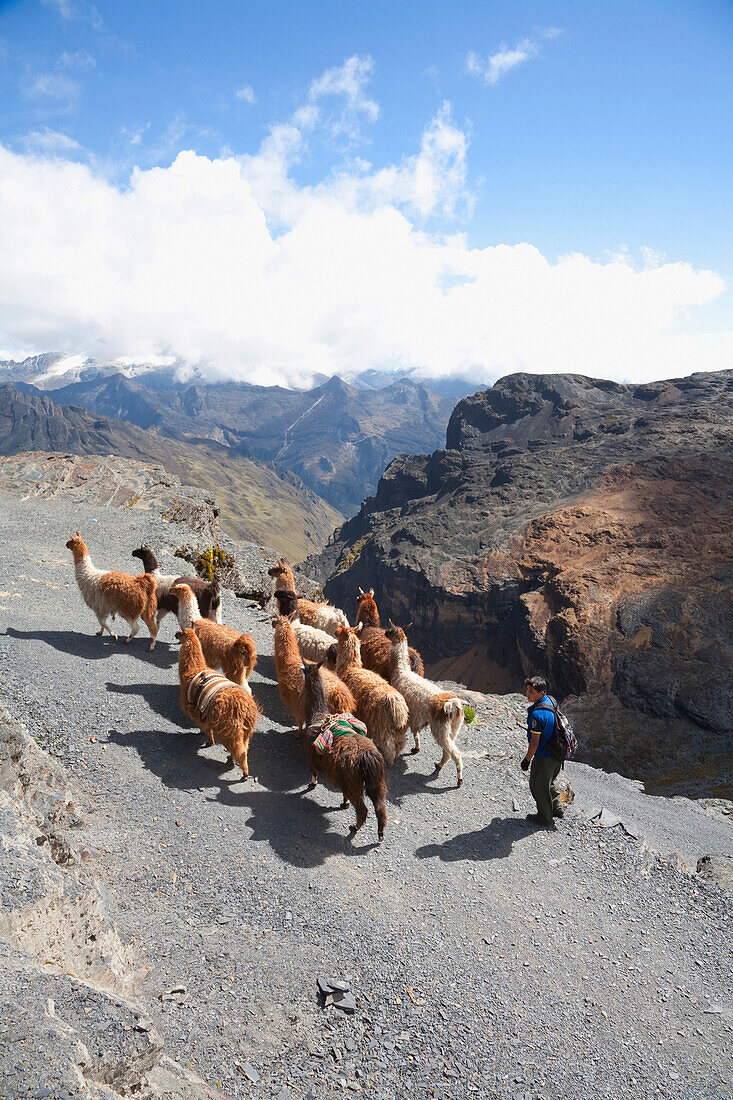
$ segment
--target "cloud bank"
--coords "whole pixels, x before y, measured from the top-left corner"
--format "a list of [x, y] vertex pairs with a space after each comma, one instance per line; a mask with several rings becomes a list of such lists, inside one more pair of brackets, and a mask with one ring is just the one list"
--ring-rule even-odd
[[64, 158], [71, 148], [57, 132], [34, 134], [23, 154], [0, 147], [0, 347], [142, 362], [168, 357], [198, 366], [211, 377], [232, 377], [265, 384], [304, 385], [315, 372], [344, 374], [368, 368], [415, 369], [426, 378], [459, 375], [486, 382], [511, 371], [575, 372], [624, 380], [644, 380], [725, 366], [733, 344], [731, 334], [709, 336], [695, 330], [690, 313], [725, 289], [720, 276], [682, 263], [659, 263], [651, 254], [641, 269], [622, 256], [602, 263], [577, 253], [551, 262], [529, 243], [477, 248], [450, 229], [452, 215], [470, 210], [467, 168], [469, 140], [445, 103], [428, 123], [417, 148], [395, 164], [377, 166], [350, 158], [317, 185], [298, 185], [295, 169], [317, 132], [352, 141], [359, 125], [375, 120], [379, 107], [365, 94], [371, 60], [351, 59], [313, 82], [303, 106], [286, 122], [273, 126], [256, 154], [212, 159], [184, 150], [168, 166], [136, 171], [122, 188], [88, 165]]

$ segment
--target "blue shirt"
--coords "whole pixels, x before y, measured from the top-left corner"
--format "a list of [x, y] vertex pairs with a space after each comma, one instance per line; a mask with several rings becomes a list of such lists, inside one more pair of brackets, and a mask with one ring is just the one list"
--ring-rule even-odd
[[540, 733], [540, 741], [535, 754], [536, 758], [552, 757], [553, 755], [549, 747], [549, 743], [553, 733], [555, 720], [552, 699], [546, 694], [542, 699], [528, 708], [527, 729], [527, 738], [530, 743], [533, 734]]

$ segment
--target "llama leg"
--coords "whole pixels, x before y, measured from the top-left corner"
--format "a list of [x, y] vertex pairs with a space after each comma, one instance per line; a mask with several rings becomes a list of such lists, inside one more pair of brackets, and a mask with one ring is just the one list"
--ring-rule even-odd
[[438, 773], [443, 767], [451, 756], [451, 742], [449, 736], [442, 729], [439, 734], [433, 733], [438, 744], [443, 749], [443, 754], [441, 760], [435, 764], [435, 769]]
[[116, 642], [117, 636], [110, 627], [108, 621], [109, 614], [97, 615], [100, 625], [100, 629], [96, 636], [103, 636], [105, 628], [110, 635]]
[[124, 639], [124, 643], [128, 644], [131, 639], [135, 637], [138, 632], [140, 628], [139, 620], [136, 619], [132, 621], [128, 620], [130, 627], [130, 632], [129, 636]]
[[412, 750], [412, 754], [416, 754], [420, 752], [420, 735], [419, 730], [412, 729], [414, 741], [414, 745]]
[[456, 749], [453, 740], [450, 743], [450, 754], [456, 766], [457, 772], [457, 786], [461, 786], [463, 781], [462, 766], [462, 757], [460, 752]]
[[309, 787], [312, 789], [316, 787], [318, 783], [318, 778], [316, 773], [311, 773]]
[[356, 812], [356, 824], [351, 826], [351, 832], [357, 832], [361, 829], [365, 822], [367, 817], [367, 808], [362, 795], [360, 795], [354, 799], [354, 805]]
[[349, 798], [346, 791], [342, 790], [343, 800], [338, 809], [347, 809], [350, 804]]
[[248, 743], [245, 742], [239, 757], [238, 763], [242, 770], [243, 774], [243, 779], [245, 780], [249, 779], [248, 759]]
[[145, 613], [143, 616], [144, 621], [150, 633], [151, 639], [149, 647], [149, 651], [153, 650], [156, 644], [159, 627], [152, 615]]

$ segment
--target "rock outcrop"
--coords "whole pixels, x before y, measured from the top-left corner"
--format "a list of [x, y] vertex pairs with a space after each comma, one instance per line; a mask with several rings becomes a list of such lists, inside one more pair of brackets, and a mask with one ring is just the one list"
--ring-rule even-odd
[[699, 779], [712, 793], [725, 794], [713, 777], [732, 768], [728, 719], [733, 705], [730, 529], [733, 518], [733, 370], [629, 387], [577, 376], [511, 376], [459, 403], [449, 421], [446, 449], [422, 456], [400, 456], [386, 469], [376, 493], [307, 567], [327, 583], [326, 595], [351, 610], [358, 585], [375, 587], [381, 610], [399, 621], [413, 620], [412, 636], [437, 672], [484, 690], [506, 690], [528, 672], [543, 672], [581, 722], [585, 757], [615, 769], [651, 777]]
[[196, 1075], [164, 1056], [164, 1042], [135, 999], [135, 989], [145, 971], [134, 948], [123, 942], [107, 911], [107, 895], [94, 878], [94, 854], [71, 836], [84, 825], [78, 801], [84, 798], [61, 767], [36, 746], [23, 726], [0, 709], [0, 1029], [0, 1086], [7, 1097], [84, 1095], [93, 1100], [115, 1100], [132, 1094], [142, 1100], [206, 1100], [215, 1094]]

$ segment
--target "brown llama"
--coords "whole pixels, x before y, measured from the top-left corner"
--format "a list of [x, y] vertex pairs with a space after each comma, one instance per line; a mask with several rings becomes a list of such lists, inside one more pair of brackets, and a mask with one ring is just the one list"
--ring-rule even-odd
[[185, 583], [190, 587], [196, 597], [201, 616], [216, 622], [222, 623], [221, 590], [218, 582], [207, 582], [198, 578], [161, 573], [157, 559], [152, 550], [147, 545], [143, 545], [132, 551], [132, 556], [139, 558], [143, 565], [144, 571], [151, 574], [155, 580], [158, 611], [157, 622], [159, 626], [166, 614], [171, 613], [178, 617], [178, 601], [170, 595], [170, 590], [174, 584]]
[[384, 679], [373, 671], [363, 668], [361, 659], [359, 637], [353, 628], [341, 626], [337, 632], [337, 657], [336, 672], [352, 691], [356, 702], [355, 716], [366, 724], [370, 734], [389, 767], [404, 749], [409, 718], [408, 707], [402, 695]]
[[457, 785], [461, 786], [463, 774], [461, 754], [455, 746], [464, 720], [465, 703], [452, 692], [445, 691], [436, 684], [413, 672], [409, 665], [407, 640], [404, 631], [390, 621], [390, 626], [386, 633], [391, 645], [390, 669], [392, 682], [402, 693], [408, 705], [411, 729], [414, 737], [414, 754], [420, 751], [420, 730], [428, 725], [435, 740], [442, 750], [442, 759], [436, 763], [436, 771], [440, 771], [450, 758], [454, 761], [457, 771]]
[[242, 770], [244, 779], [248, 779], [248, 749], [260, 711], [250, 692], [215, 672], [207, 666], [201, 644], [194, 630], [188, 628], [181, 631], [181, 646], [179, 654], [180, 705], [184, 714], [208, 736], [210, 746], [216, 743], [224, 746], [232, 759]]
[[80, 532], [76, 531], [65, 544], [72, 552], [77, 583], [85, 602], [97, 617], [100, 627], [97, 636], [102, 636], [105, 628], [116, 641], [117, 636], [110, 627], [108, 621], [110, 616], [118, 615], [130, 625], [130, 633], [124, 643], [129, 642], [138, 632], [140, 618], [147, 625], [151, 636], [150, 651], [154, 649], [158, 632], [158, 627], [155, 619], [157, 607], [155, 579], [147, 572], [137, 577], [118, 571], [104, 571], [94, 566]]
[[[304, 662], [301, 656], [293, 626], [286, 616], [277, 616], [273, 619], [274, 631], [274, 663], [280, 699], [298, 724], [298, 734], [300, 734], [305, 723], [304, 678], [303, 669]], [[329, 669], [323, 668], [322, 677], [325, 686], [327, 705], [336, 713], [349, 712], [353, 713], [356, 705], [352, 694], [346, 685]]]
[[[326, 602], [315, 602], [302, 597], [296, 597], [297, 601], [298, 615], [302, 624], [322, 630], [335, 637], [336, 629], [339, 625], [348, 625], [348, 620], [343, 611]], [[280, 592], [289, 591], [295, 594], [295, 584], [292, 570], [284, 558], [280, 558], [276, 565], [267, 570], [269, 575], [275, 578], [275, 597]]]
[[[303, 665], [305, 707], [308, 730], [304, 743], [306, 761], [310, 771], [312, 787], [316, 785], [320, 774], [343, 794], [342, 806], [345, 810], [351, 802], [356, 811], [356, 823], [350, 827], [355, 834], [364, 824], [367, 817], [367, 809], [364, 799], [364, 790], [373, 803], [378, 825], [378, 838], [381, 843], [388, 821], [386, 803], [387, 788], [385, 762], [373, 741], [368, 737], [356, 732], [347, 735], [339, 734], [331, 724], [342, 712], [334, 710], [327, 697], [327, 686], [321, 665]], [[315, 737], [328, 727], [332, 732], [332, 744], [322, 752], [316, 746]], [[349, 712], [346, 716], [346, 726], [352, 716]]]
[[[357, 604], [356, 623], [361, 626], [359, 633], [363, 666], [376, 672], [391, 683], [390, 664], [391, 645], [384, 629], [380, 627], [380, 620], [378, 608], [374, 598], [374, 588], [365, 593], [360, 587]], [[424, 675], [424, 666], [420, 653], [412, 647], [408, 647], [408, 652], [411, 670], [420, 676]]]
[[206, 661], [213, 667], [221, 669], [227, 678], [249, 691], [247, 682], [256, 663], [257, 653], [254, 640], [250, 634], [243, 634], [232, 628], [201, 617], [195, 596], [187, 584], [177, 584], [171, 588], [170, 593], [178, 602], [178, 616], [181, 629], [193, 629], [201, 643]]
[[297, 597], [292, 590], [277, 590], [275, 595], [279, 608], [280, 614], [288, 617], [292, 623], [296, 638], [302, 657], [317, 662], [326, 656], [334, 641], [334, 637], [325, 631], [318, 628], [306, 625], [300, 622], [299, 618]]

